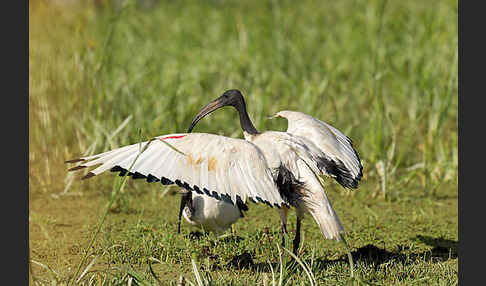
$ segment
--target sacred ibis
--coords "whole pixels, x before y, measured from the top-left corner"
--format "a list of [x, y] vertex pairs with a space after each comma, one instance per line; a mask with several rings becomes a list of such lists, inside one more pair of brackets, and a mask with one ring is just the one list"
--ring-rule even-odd
[[[88, 178], [109, 170], [125, 174], [134, 160], [139, 155], [130, 172], [133, 178], [145, 178], [149, 182], [159, 181], [165, 185], [174, 183], [187, 191], [182, 195], [181, 204], [186, 220], [194, 224], [199, 223], [191, 219], [191, 215], [199, 213], [195, 218], [207, 222], [207, 226], [220, 231], [226, 229], [242, 215], [241, 210], [248, 200], [278, 208], [283, 236], [281, 244], [285, 244], [287, 217], [290, 207], [295, 208], [297, 216], [296, 233], [293, 243], [293, 249], [296, 254], [300, 241], [301, 220], [307, 212], [312, 216], [326, 239], [343, 240], [344, 229], [319, 179], [323, 175], [330, 176], [345, 188], [356, 188], [362, 176], [362, 167], [359, 156], [350, 139], [335, 128], [321, 121], [303, 113], [294, 111], [280, 111], [273, 116], [287, 119], [288, 127], [286, 132], [270, 131], [259, 133], [252, 123], [247, 113], [245, 101], [240, 91], [232, 89], [227, 91], [201, 109], [192, 122], [187, 133], [162, 135], [147, 141], [123, 147], [102, 153], [73, 160], [66, 162], [83, 162], [70, 170], [99, 165], [82, 178]], [[207, 115], [224, 106], [232, 106], [237, 110], [245, 140], [205, 133], [190, 133], [196, 124]], [[145, 146], [142, 153], [140, 146]], [[211, 206], [204, 206], [209, 201]]]

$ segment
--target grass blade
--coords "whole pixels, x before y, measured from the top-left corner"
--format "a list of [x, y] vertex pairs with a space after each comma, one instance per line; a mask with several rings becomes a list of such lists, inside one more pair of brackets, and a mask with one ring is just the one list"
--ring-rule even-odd
[[106, 218], [106, 217], [118, 194], [124, 186], [127, 179], [127, 176], [130, 172], [135, 163], [139, 157], [148, 147], [151, 142], [152, 141], [148, 141], [144, 146], [140, 148], [140, 151], [131, 164], [128, 170], [122, 178], [118, 185], [115, 188], [115, 192], [113, 192], [110, 200], [105, 208], [104, 212], [98, 225], [88, 245], [85, 250], [84, 254], [76, 269], [75, 273], [69, 283], [69, 286], [73, 284], [75, 278], [78, 274], [87, 257], [89, 250], [92, 246], [97, 237]]
[[295, 254], [288, 250], [289, 249], [284, 248], [285, 251], [291, 255], [304, 270], [306, 274], [309, 279], [310, 285], [315, 285], [315, 280], [314, 276], [311, 271]]
[[202, 286], [204, 285], [201, 278], [197, 267], [195, 262], [194, 257], [191, 257], [192, 268], [194, 275], [195, 275], [198, 286]]

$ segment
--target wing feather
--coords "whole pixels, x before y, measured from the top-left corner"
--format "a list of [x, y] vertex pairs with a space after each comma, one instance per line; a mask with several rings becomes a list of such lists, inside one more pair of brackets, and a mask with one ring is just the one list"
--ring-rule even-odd
[[[127, 153], [131, 153], [134, 145], [130, 145], [116, 150], [111, 150], [113, 151], [102, 153], [106, 155], [97, 155], [86, 157], [88, 159], [84, 159], [83, 161], [87, 160], [91, 160], [82, 165], [88, 167], [96, 165], [107, 161], [113, 159], [119, 158], [123, 158]], [[93, 158], [94, 160], [90, 159]]]
[[[262, 201], [272, 205], [280, 206], [285, 201], [280, 195], [262, 151], [256, 145], [244, 140], [203, 133], [171, 134], [153, 138], [147, 148], [140, 154], [140, 143], [130, 145], [98, 154], [68, 161], [66, 162], [82, 162], [72, 170], [101, 164], [96, 169], [89, 171], [90, 177], [111, 169], [118, 171], [128, 170], [136, 157], [137, 159], [130, 172], [139, 176], [152, 176], [166, 184], [175, 183], [192, 191], [202, 191], [206, 189], [207, 193], [217, 198], [228, 198], [234, 205], [239, 197], [245, 203], [247, 198], [256, 201]], [[148, 142], [142, 142], [142, 147]]]
[[287, 132], [302, 138], [311, 149], [315, 147], [320, 151], [314, 152], [317, 158], [316, 159], [321, 173], [332, 176], [344, 187], [356, 188], [363, 174], [362, 171], [363, 168], [358, 153], [353, 147], [351, 139], [334, 127], [324, 122], [306, 114], [300, 112], [290, 111], [280, 111], [276, 115], [286, 118], [288, 122]]
[[[110, 169], [115, 166], [118, 165], [123, 168], [128, 170], [129, 167], [136, 157], [139, 152], [139, 146], [131, 146], [131, 148], [125, 150], [121, 150], [121, 152], [117, 152], [115, 156], [110, 156], [109, 160], [103, 161], [102, 158], [97, 159], [95, 164], [90, 164], [91, 162], [86, 163], [80, 165], [88, 167], [92, 165], [103, 164], [89, 172], [95, 175], [101, 174], [103, 172]], [[120, 162], [119, 164], [116, 162]]]
[[208, 164], [207, 160], [201, 160], [200, 169], [199, 167], [200, 175], [200, 188], [204, 189], [204, 188], [209, 190], [210, 189], [208, 181]]
[[156, 146], [153, 145], [155, 144], [150, 144], [144, 152], [140, 154], [140, 155], [134, 164], [133, 169], [142, 174], [146, 176], [148, 176], [156, 161], [159, 156], [161, 155], [157, 150]]
[[[244, 177], [241, 176], [241, 172], [236, 162], [232, 162], [230, 165], [230, 173], [235, 174], [233, 175], [234, 176], [228, 177], [229, 184], [231, 185], [232, 189], [235, 189], [234, 192], [241, 193], [243, 194], [242, 201], [246, 201], [247, 197], [247, 193], [243, 191], [246, 187], [247, 189], [246, 184], [244, 181]], [[248, 192], [251, 193], [251, 189], [248, 189]]]
[[252, 197], [256, 197], [258, 192], [257, 191], [255, 187], [255, 186], [256, 185], [249, 181], [254, 179], [251, 175], [245, 177], [244, 170], [249, 167], [247, 166], [247, 162], [241, 161], [237, 163], [237, 171], [238, 169], [237, 175], [238, 181], [241, 185], [242, 187], [241, 188], [248, 190], [249, 195], [248, 196], [254, 198]]

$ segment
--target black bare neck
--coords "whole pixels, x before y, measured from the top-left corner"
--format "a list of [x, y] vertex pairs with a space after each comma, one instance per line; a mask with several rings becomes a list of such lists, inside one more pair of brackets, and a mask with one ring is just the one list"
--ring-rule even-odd
[[259, 133], [257, 130], [254, 126], [250, 119], [246, 109], [246, 105], [243, 99], [242, 97], [241, 103], [236, 106], [235, 106], [238, 111], [240, 119], [240, 123], [242, 130], [250, 134], [255, 135]]

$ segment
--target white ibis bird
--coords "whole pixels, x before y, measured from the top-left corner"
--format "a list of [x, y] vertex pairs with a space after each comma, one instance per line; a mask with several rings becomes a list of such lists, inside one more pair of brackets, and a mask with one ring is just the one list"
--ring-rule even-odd
[[248, 210], [248, 206], [238, 199], [236, 205], [224, 200], [217, 199], [211, 196], [197, 193], [193, 194], [182, 185], [181, 196], [181, 200], [177, 232], [180, 233], [181, 216], [183, 215], [187, 222], [194, 226], [201, 228], [206, 231], [214, 232], [217, 235], [221, 234], [240, 218], [244, 217], [243, 212], [244, 211]]
[[[362, 167], [358, 153], [353, 147], [351, 140], [334, 127], [303, 113], [292, 111], [280, 111], [272, 117], [285, 117], [288, 121], [287, 132], [268, 131], [260, 133], [253, 125], [248, 115], [244, 98], [239, 90], [228, 90], [201, 109], [192, 122], [187, 133], [163, 135], [141, 143], [147, 148], [140, 154], [140, 143], [123, 147], [95, 155], [68, 161], [83, 163], [69, 170], [99, 165], [83, 178], [89, 178], [108, 170], [126, 173], [134, 159], [139, 155], [131, 170], [132, 178], [145, 178], [150, 182], [159, 181], [163, 184], [176, 184], [187, 191], [182, 197], [181, 204], [186, 220], [191, 221], [191, 214], [199, 214], [196, 219], [211, 217], [215, 225], [221, 222], [219, 229], [226, 228], [239, 218], [247, 200], [264, 203], [279, 210], [283, 235], [282, 244], [285, 244], [287, 217], [290, 208], [295, 207], [297, 216], [296, 233], [293, 243], [293, 249], [296, 254], [300, 241], [301, 220], [307, 212], [314, 218], [326, 239], [343, 240], [344, 229], [319, 179], [323, 175], [330, 176], [345, 188], [356, 188], [362, 176]], [[224, 106], [233, 106], [238, 112], [245, 140], [205, 133], [190, 133], [197, 123], [208, 114]], [[209, 201], [213, 205], [205, 209], [203, 205]], [[201, 212], [204, 208], [208, 213]]]

